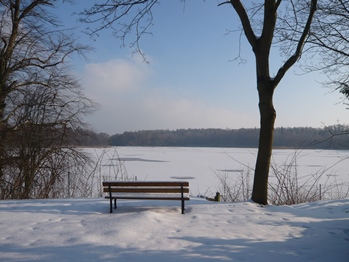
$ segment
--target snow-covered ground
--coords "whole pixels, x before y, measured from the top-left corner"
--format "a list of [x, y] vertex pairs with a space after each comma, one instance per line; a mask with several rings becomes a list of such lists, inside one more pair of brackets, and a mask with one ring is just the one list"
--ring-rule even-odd
[[186, 214], [180, 214], [180, 203], [176, 201], [121, 201], [117, 211], [110, 215], [108, 201], [102, 198], [87, 199], [0, 201], [0, 261], [149, 261], [153, 262], [174, 261], [296, 261], [328, 261], [345, 262], [349, 261], [349, 199], [309, 203], [290, 206], [260, 206], [251, 202], [225, 203], [217, 203], [195, 198], [186, 203]]

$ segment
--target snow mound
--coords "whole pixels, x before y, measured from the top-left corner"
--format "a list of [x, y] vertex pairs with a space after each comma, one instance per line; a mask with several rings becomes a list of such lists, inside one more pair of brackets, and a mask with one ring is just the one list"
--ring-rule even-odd
[[349, 261], [349, 199], [308, 203], [291, 206], [261, 206], [251, 202], [225, 203], [216, 203], [193, 197], [186, 205], [186, 214], [180, 214], [180, 201], [160, 201], [120, 200], [118, 209], [110, 215], [108, 199], [97, 199], [29, 200], [0, 201], [0, 261], [156, 261], [309, 261]]

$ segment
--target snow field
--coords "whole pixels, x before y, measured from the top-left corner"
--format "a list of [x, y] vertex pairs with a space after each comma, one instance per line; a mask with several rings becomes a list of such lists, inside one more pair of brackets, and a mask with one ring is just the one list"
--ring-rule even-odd
[[252, 202], [224, 203], [209, 202], [203, 199], [195, 198], [186, 203], [187, 209], [184, 215], [180, 215], [180, 204], [175, 201], [120, 201], [120, 205], [114, 213], [110, 214], [108, 199], [88, 199], [0, 201], [0, 232], [0, 261], [7, 261], [168, 261], [325, 261], [349, 261], [349, 199], [333, 201], [323, 201], [292, 206], [260, 206]]

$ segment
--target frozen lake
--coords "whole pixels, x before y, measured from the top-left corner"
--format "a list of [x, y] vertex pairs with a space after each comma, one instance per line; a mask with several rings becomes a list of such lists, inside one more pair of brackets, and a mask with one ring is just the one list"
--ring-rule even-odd
[[[218, 175], [224, 175], [233, 179], [239, 176], [244, 169], [245, 173], [249, 168], [251, 179], [253, 179], [253, 171], [255, 164], [257, 149], [239, 148], [202, 148], [180, 147], [112, 147], [114, 148], [100, 149], [94, 149], [94, 154], [99, 155], [104, 149], [107, 153], [103, 156], [103, 163], [104, 169], [103, 174], [115, 172], [115, 165], [121, 162], [125, 169], [129, 179], [141, 181], [144, 180], [150, 181], [155, 180], [185, 180], [190, 182], [191, 195], [200, 195], [213, 196], [218, 189], [219, 183]], [[321, 183], [326, 183], [327, 178], [330, 178], [337, 183], [345, 183], [348, 189], [349, 177], [349, 150], [343, 150], [339, 151], [331, 150], [307, 150], [277, 149], [273, 151], [273, 161], [279, 169], [292, 165], [294, 172], [297, 172], [299, 179], [322, 173]], [[270, 182], [274, 178], [271, 175]]]

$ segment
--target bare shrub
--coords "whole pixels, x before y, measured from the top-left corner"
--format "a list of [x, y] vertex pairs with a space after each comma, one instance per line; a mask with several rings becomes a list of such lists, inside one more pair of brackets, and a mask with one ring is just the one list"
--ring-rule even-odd
[[243, 201], [247, 200], [251, 198], [252, 188], [251, 171], [252, 171], [251, 167], [246, 169], [238, 170], [234, 170], [234, 176], [231, 172], [223, 171], [215, 172], [216, 177], [219, 179], [219, 185], [216, 190], [221, 193], [221, 200], [224, 202], [228, 202]]
[[4, 174], [0, 192], [1, 199], [19, 199], [42, 198], [61, 198], [69, 196], [69, 191], [75, 194], [80, 189], [79, 195], [83, 195], [81, 188], [77, 183], [72, 183], [71, 187], [67, 187], [68, 181], [70, 181], [69, 176], [74, 177], [79, 177], [81, 168], [90, 161], [87, 156], [78, 150], [66, 148], [67, 149], [48, 148], [37, 151], [37, 148], [25, 148], [20, 149], [16, 148], [11, 163], [4, 167]]
[[102, 186], [102, 181], [109, 180], [130, 181], [127, 171], [124, 165], [124, 161], [120, 158], [116, 149], [114, 148], [106, 148], [98, 149], [94, 149], [93, 153], [86, 152], [86, 149], [74, 149], [82, 154], [78, 156], [74, 159], [70, 159], [70, 163], [67, 167], [63, 183], [60, 184], [61, 195], [59, 197], [63, 198], [86, 197], [100, 197], [103, 195]]
[[116, 148], [104, 148], [101, 153], [94, 150], [95, 160], [90, 166], [91, 170], [89, 178], [90, 183], [94, 186], [95, 190], [92, 195], [95, 196], [103, 196], [102, 185], [102, 181], [129, 181], [133, 179], [129, 177], [126, 169], [124, 164], [124, 160], [120, 158]]
[[321, 168], [314, 173], [306, 175], [300, 175], [299, 173], [297, 160], [298, 160], [301, 151], [296, 150], [290, 158], [287, 158], [283, 164], [279, 165], [273, 161], [271, 165], [271, 171], [269, 185], [269, 202], [276, 205], [289, 205], [307, 202], [310, 202], [327, 199], [339, 199], [348, 196], [348, 188], [346, 189], [345, 183], [337, 181], [335, 176], [328, 172], [340, 162], [346, 160], [344, 159], [340, 160], [328, 167]]
[[[298, 161], [301, 151], [296, 150], [291, 156], [287, 158], [283, 164], [278, 164], [273, 160], [271, 167], [269, 181], [269, 191], [268, 195], [269, 203], [276, 205], [289, 205], [307, 202], [311, 202], [320, 200], [341, 199], [349, 196], [349, 182], [345, 182], [338, 179], [336, 175], [330, 172], [338, 163], [347, 159], [341, 159], [335, 163], [328, 167], [321, 168], [314, 173], [307, 175], [303, 175], [299, 174]], [[219, 180], [219, 185], [217, 189], [220, 191], [222, 201], [230, 202], [239, 201], [244, 201], [250, 199], [251, 195], [251, 172], [254, 170], [248, 166], [244, 165], [238, 176], [233, 177], [227, 172], [214, 172]]]
[[329, 174], [328, 176], [327, 174], [327, 179], [325, 184], [324, 186], [320, 185], [321, 199], [331, 200], [336, 199], [341, 199], [349, 197], [349, 182], [342, 181], [338, 180], [336, 175], [334, 174]]
[[278, 166], [273, 159], [271, 166], [270, 180], [276, 180], [269, 183], [269, 202], [273, 204], [280, 205], [288, 205], [319, 200], [320, 196], [318, 189], [319, 185], [319, 181], [323, 174], [323, 172], [318, 172], [314, 174], [305, 176], [301, 176], [298, 172], [298, 166], [297, 161], [300, 152], [296, 151], [291, 157], [286, 159], [284, 163]]

